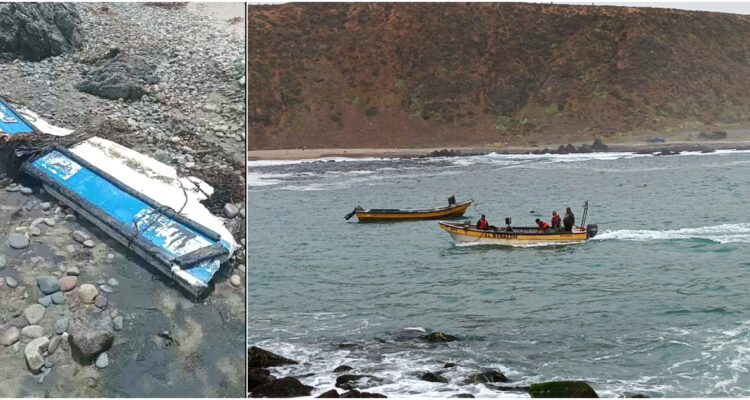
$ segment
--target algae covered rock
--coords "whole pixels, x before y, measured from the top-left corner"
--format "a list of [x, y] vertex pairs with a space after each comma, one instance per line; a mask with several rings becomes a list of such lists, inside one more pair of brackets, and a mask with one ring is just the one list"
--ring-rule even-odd
[[251, 397], [258, 398], [262, 397], [283, 398], [308, 396], [311, 394], [313, 387], [302, 384], [298, 379], [291, 377], [286, 377], [284, 378], [276, 379], [272, 381], [254, 388], [251, 393]]
[[252, 346], [248, 351], [248, 368], [265, 368], [290, 364], [298, 364], [298, 362], [284, 357], [258, 347]]
[[450, 342], [459, 340], [457, 337], [439, 332], [434, 332], [429, 334], [421, 336], [420, 339], [428, 342], [433, 343]]
[[529, 394], [534, 398], [598, 398], [597, 394], [585, 381], [554, 381], [550, 382], [540, 383], [531, 385], [529, 389]]

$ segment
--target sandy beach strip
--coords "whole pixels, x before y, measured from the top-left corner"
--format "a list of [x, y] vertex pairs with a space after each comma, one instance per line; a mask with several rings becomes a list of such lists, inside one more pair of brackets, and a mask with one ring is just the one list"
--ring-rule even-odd
[[[496, 153], [501, 154], [526, 154], [545, 149], [555, 150], [562, 144], [551, 144], [532, 147], [524, 146], [492, 147], [441, 147], [419, 148], [319, 148], [299, 149], [253, 150], [247, 152], [248, 161], [265, 160], [287, 160], [314, 159], [328, 157], [350, 157], [355, 158], [370, 157], [396, 158], [425, 156], [434, 152], [447, 150], [467, 155]], [[724, 150], [728, 149], [745, 150], [750, 149], [750, 140], [715, 140], [713, 141], [675, 141], [663, 143], [636, 142], [606, 143], [608, 147], [608, 152], [639, 152], [650, 151], [654, 152], [669, 151], [677, 152], [700, 148], [706, 150]], [[581, 144], [574, 144], [577, 148]]]

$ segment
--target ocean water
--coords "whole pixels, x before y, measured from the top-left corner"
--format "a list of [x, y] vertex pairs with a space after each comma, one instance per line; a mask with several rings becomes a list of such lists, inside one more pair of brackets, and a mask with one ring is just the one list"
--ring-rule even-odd
[[[673, 157], [614, 153], [563, 155], [503, 155], [418, 159], [333, 159], [250, 162], [248, 167], [249, 241], [248, 289], [249, 343], [302, 362], [272, 370], [278, 376], [295, 376], [316, 388], [313, 396], [335, 387], [335, 367], [345, 364], [356, 368], [352, 373], [376, 376], [362, 383], [363, 390], [401, 397], [446, 397], [463, 392], [483, 397], [507, 397], [525, 395], [480, 384], [463, 384], [463, 378], [486, 369], [497, 369], [513, 381], [502, 386], [523, 386], [542, 381], [566, 379], [588, 381], [600, 396], [703, 397], [749, 397], [750, 385], [750, 152], [722, 151], [708, 154], [686, 153]], [[342, 218], [358, 204], [366, 208], [419, 208], [444, 205], [454, 190], [459, 201], [471, 198], [477, 203], [465, 215], [473, 221], [485, 213], [491, 224], [502, 225], [504, 217], [511, 216], [515, 225], [531, 226], [539, 215], [548, 222], [553, 209], [562, 214], [569, 205], [580, 222], [583, 201], [590, 201], [588, 223], [598, 224], [599, 234], [586, 243], [535, 247], [459, 246], [433, 221], [364, 224]], [[461, 341], [441, 344], [426, 344], [415, 337], [434, 330], [458, 336]], [[440, 371], [449, 383], [422, 382], [421, 373]], [[458, 366], [442, 368], [449, 361]]]

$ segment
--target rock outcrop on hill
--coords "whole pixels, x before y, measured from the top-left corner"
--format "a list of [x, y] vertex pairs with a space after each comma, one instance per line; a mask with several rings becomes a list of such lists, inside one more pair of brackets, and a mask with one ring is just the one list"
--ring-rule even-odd
[[669, 9], [505, 3], [292, 3], [280, 5], [250, 5], [248, 19], [249, 149], [303, 147], [390, 147], [472, 145], [492, 143], [510, 144], [563, 143], [600, 138], [617, 138], [634, 131], [703, 129], [715, 125], [750, 126], [750, 16]]

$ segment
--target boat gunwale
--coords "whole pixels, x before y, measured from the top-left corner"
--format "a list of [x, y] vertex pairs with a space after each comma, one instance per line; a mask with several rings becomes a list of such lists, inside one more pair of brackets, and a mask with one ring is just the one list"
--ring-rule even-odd
[[510, 227], [513, 229], [518, 229], [518, 231], [514, 230], [508, 231], [505, 227], [492, 229], [478, 229], [475, 224], [469, 224], [467, 227], [465, 223], [458, 224], [458, 223], [443, 221], [437, 221], [442, 229], [447, 230], [445, 227], [450, 227], [468, 232], [496, 234], [511, 234], [527, 236], [535, 236], [542, 237], [549, 236], [572, 235], [584, 235], [588, 239], [588, 231], [584, 229], [584, 230], [576, 232], [572, 231], [548, 232], [538, 232], [538, 227], [524, 227], [520, 226], [516, 227]]
[[448, 211], [457, 210], [463, 207], [467, 208], [473, 203], [473, 199], [465, 202], [449, 206], [429, 209], [368, 209], [358, 210], [356, 215], [363, 214], [420, 214], [436, 212]]

